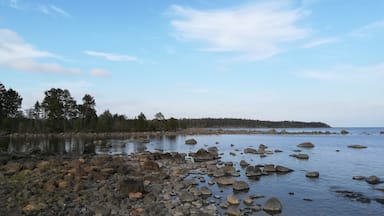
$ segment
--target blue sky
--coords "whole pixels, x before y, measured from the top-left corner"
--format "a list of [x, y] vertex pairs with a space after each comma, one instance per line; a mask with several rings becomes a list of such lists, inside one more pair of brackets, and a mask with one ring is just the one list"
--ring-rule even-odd
[[134, 1], [118, 0], [112, 1], [0, 0], [0, 81], [7, 87], [16, 89], [23, 96], [23, 109], [30, 108], [36, 100], [42, 100], [45, 91], [53, 87], [68, 89], [79, 103], [84, 94], [89, 93], [95, 97], [99, 114], [107, 109], [114, 113], [126, 114], [131, 119], [143, 111], [149, 119], [160, 111], [167, 117], [233, 117], [270, 120], [322, 121], [335, 126], [384, 126], [384, 14], [384, 1], [374, 0], [365, 2], [357, 0], [346, 1], [322, 0], [243, 1], [239, 0], [152, 1], [146, 0]]

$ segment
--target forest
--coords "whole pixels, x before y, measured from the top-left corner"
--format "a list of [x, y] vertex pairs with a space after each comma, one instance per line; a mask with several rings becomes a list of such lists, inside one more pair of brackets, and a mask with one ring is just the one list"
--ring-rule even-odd
[[266, 121], [231, 118], [223, 118], [177, 119], [172, 117], [167, 119], [161, 112], [156, 113], [153, 119], [149, 119], [141, 112], [135, 118], [131, 119], [124, 115], [120, 114], [114, 114], [107, 110], [97, 115], [95, 98], [89, 94], [85, 94], [79, 104], [71, 95], [70, 91], [66, 89], [52, 88], [44, 92], [44, 100], [35, 102], [34, 106], [25, 110], [21, 110], [22, 104], [22, 98], [18, 92], [11, 88], [7, 89], [0, 81], [0, 135], [12, 133], [48, 133], [71, 132], [126, 132], [149, 131], [176, 131], [181, 129], [194, 128], [274, 128], [303, 127], [331, 127], [323, 122], [274, 121]]

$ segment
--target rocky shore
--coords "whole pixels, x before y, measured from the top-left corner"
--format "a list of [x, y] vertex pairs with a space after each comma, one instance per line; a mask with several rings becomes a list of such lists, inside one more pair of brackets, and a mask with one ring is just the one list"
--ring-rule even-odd
[[[267, 194], [249, 194], [250, 186], [245, 180], [254, 181], [272, 175], [284, 175], [295, 171], [280, 164], [260, 164], [252, 165], [246, 161], [222, 161], [217, 146], [212, 146], [189, 154], [175, 153], [145, 152], [127, 155], [90, 154], [74, 155], [44, 155], [38, 152], [29, 154], [0, 154], [0, 215], [95, 215], [99, 216], [120, 215], [173, 215], [177, 216], [190, 215], [252, 215], [262, 212], [273, 215], [285, 212], [283, 208], [284, 204], [276, 197], [271, 197]], [[279, 150], [270, 150], [266, 145], [260, 144], [258, 148], [245, 148], [241, 154], [253, 154], [262, 157], [283, 152]], [[345, 198], [351, 198], [360, 202], [368, 202], [372, 199], [359, 193], [337, 189], [333, 192]], [[354, 176], [353, 180], [364, 180], [368, 183], [374, 185], [382, 183], [381, 179], [375, 176], [366, 177], [362, 176]], [[319, 178], [320, 173], [316, 171], [311, 171], [303, 174], [303, 178]], [[316, 147], [312, 143], [306, 142], [296, 146], [305, 149]], [[231, 188], [230, 194], [222, 194], [222, 188]], [[294, 154], [297, 159], [309, 160], [300, 156], [304, 153]], [[238, 162], [243, 171], [238, 170], [234, 164]], [[192, 140], [187, 140], [188, 146], [196, 142]], [[383, 199], [374, 199], [381, 204]], [[303, 201], [314, 201], [306, 197]], [[215, 190], [217, 184], [219, 191]], [[288, 194], [293, 196], [294, 192]]]

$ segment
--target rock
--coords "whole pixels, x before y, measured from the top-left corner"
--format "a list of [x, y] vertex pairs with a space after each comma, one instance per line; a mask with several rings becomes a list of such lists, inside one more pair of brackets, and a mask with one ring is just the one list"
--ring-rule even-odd
[[220, 203], [220, 207], [224, 209], [227, 209], [229, 206], [227, 202], [222, 202], [224, 203]]
[[282, 150], [276, 149], [274, 151], [275, 153], [279, 153], [284, 152]]
[[240, 211], [236, 208], [228, 208], [227, 212], [225, 213], [229, 216], [240, 216], [241, 215]]
[[257, 178], [261, 176], [262, 174], [261, 170], [260, 169], [260, 168], [253, 166], [248, 166], [246, 169], [246, 176], [250, 178]]
[[276, 169], [276, 172], [282, 173], [286, 173], [294, 171], [295, 170], [290, 169], [290, 168], [278, 165], [277, 165], [275, 169]]
[[365, 180], [365, 176], [353, 176], [352, 179], [355, 180]]
[[227, 198], [227, 202], [231, 205], [239, 205], [240, 203], [238, 199], [233, 195], [228, 195]]
[[8, 175], [12, 175], [18, 172], [22, 169], [22, 165], [20, 163], [14, 162], [8, 162], [10, 163], [6, 164], [5, 168], [6, 172], [3, 174]]
[[318, 178], [319, 176], [319, 172], [315, 171], [311, 171], [313, 172], [307, 172], [305, 176], [309, 178]]
[[188, 139], [184, 142], [186, 143], [184, 144], [193, 145], [197, 144], [197, 141], [195, 139], [191, 138], [192, 139]]
[[233, 178], [229, 177], [221, 177], [219, 178], [218, 178], [215, 180], [217, 184], [222, 185], [232, 185], [235, 181]]
[[313, 200], [314, 199], [307, 198], [303, 198], [303, 201], [307, 201], [312, 202]]
[[220, 169], [226, 174], [224, 175], [229, 175], [235, 177], [241, 176], [240, 175], [240, 173], [236, 171], [236, 169], [232, 166], [225, 166], [221, 168]]
[[159, 164], [157, 162], [149, 160], [145, 160], [147, 161], [144, 161], [143, 165], [143, 169], [146, 170], [159, 170], [160, 168]]
[[204, 149], [200, 149], [195, 153], [191, 154], [191, 155], [193, 158], [195, 162], [211, 161], [212, 160], [217, 159], [217, 155], [208, 151]]
[[180, 200], [184, 203], [187, 202], [191, 202], [195, 200], [195, 196], [194, 198], [193, 194], [190, 193], [185, 191], [182, 191], [180, 195], [179, 196]]
[[269, 199], [268, 199], [264, 205], [263, 210], [267, 212], [268, 213], [280, 213], [282, 210], [282, 205], [281, 203], [277, 198], [273, 197]]
[[127, 177], [127, 178], [120, 181], [119, 184], [119, 190], [121, 194], [126, 196], [130, 193], [140, 192], [144, 192], [144, 185], [143, 180], [142, 178], [132, 177]]
[[249, 148], [244, 149], [244, 153], [249, 154], [258, 154], [258, 151], [256, 149], [252, 148], [247, 147]]
[[349, 148], [360, 149], [368, 148], [367, 147], [367, 146], [356, 144], [352, 144], [354, 145], [348, 145]]
[[58, 185], [59, 188], [62, 189], [63, 189], [69, 186], [69, 182], [64, 180], [65, 181], [60, 181]]
[[235, 181], [232, 186], [234, 191], [247, 191], [249, 190], [249, 186], [246, 182], [242, 181]]
[[297, 147], [306, 148], [313, 148], [314, 146], [314, 144], [310, 142], [306, 142], [302, 143], [298, 145], [297, 146]]
[[253, 199], [249, 197], [247, 197], [243, 199], [243, 203], [246, 205], [252, 205], [253, 203]]
[[309, 158], [310, 157], [306, 154], [300, 153], [299, 154], [295, 154], [289, 155], [298, 159], [304, 160], [308, 160]]
[[204, 197], [208, 197], [212, 195], [212, 192], [208, 187], [204, 186], [202, 188], [201, 186], [200, 192], [201, 190], [201, 195]]
[[240, 163], [241, 168], [242, 167], [246, 167], [249, 166], [249, 162], [248, 164], [245, 160], [241, 160]]
[[275, 172], [276, 171], [275, 166], [274, 164], [265, 164], [263, 170], [265, 172]]
[[374, 176], [370, 176], [365, 179], [366, 182], [370, 184], [377, 184], [381, 183], [381, 181], [379, 177], [372, 175]]
[[129, 199], [142, 199], [143, 198], [143, 194], [140, 192], [133, 192], [128, 194]]
[[349, 134], [349, 132], [343, 129], [343, 130], [340, 131], [340, 134], [343, 135]]
[[228, 153], [232, 156], [236, 156], [236, 153], [232, 152]]

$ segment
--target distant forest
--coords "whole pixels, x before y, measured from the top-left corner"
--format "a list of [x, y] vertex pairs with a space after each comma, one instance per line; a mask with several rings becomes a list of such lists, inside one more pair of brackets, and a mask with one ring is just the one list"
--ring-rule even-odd
[[157, 113], [151, 121], [142, 113], [138, 114], [135, 118], [129, 119], [125, 115], [117, 114], [112, 114], [108, 109], [99, 115], [96, 112], [96, 102], [93, 96], [85, 94], [80, 104], [73, 98], [68, 89], [52, 88], [44, 92], [44, 100], [35, 102], [34, 106], [23, 111], [21, 110], [22, 98], [19, 93], [11, 88], [7, 89], [0, 81], [0, 134], [17, 133], [41, 133], [64, 132], [126, 132], [149, 131], [173, 131], [190, 128], [227, 128], [231, 127], [238, 128], [264, 128], [313, 127], [330, 127], [329, 125], [319, 122], [276, 121], [266, 121], [226, 118], [179, 119], [173, 118], [165, 118], [161, 112]]

